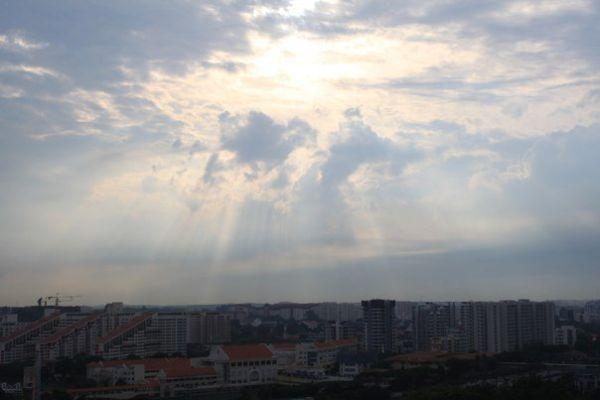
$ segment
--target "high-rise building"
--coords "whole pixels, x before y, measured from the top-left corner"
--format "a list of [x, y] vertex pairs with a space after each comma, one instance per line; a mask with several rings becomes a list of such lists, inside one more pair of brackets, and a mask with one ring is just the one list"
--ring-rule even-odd
[[455, 328], [456, 322], [455, 309], [453, 304], [449, 303], [426, 303], [414, 306], [413, 326], [416, 349], [420, 351], [431, 351], [433, 342], [438, 341], [442, 338], [447, 336], [451, 328]]
[[[550, 302], [532, 302], [528, 300], [489, 302], [433, 303], [421, 304], [415, 307], [414, 318], [414, 329], [415, 345], [418, 350], [427, 351], [433, 348], [444, 347], [440, 344], [456, 342], [456, 338], [464, 337], [466, 350], [472, 351], [495, 353], [506, 351], [517, 351], [528, 345], [537, 343], [544, 344], [552, 344], [554, 340], [554, 305]], [[453, 346], [457, 348], [462, 348], [462, 341], [460, 346]]]
[[342, 322], [338, 321], [328, 321], [325, 326], [325, 341], [334, 340], [339, 340], [344, 339], [355, 338], [359, 336], [359, 332], [361, 328], [360, 324], [357, 322], [346, 321]]
[[458, 318], [457, 325], [460, 330], [464, 332], [467, 343], [467, 347], [469, 351], [475, 351], [496, 353], [500, 351], [500, 323], [499, 304], [492, 302], [462, 302], [458, 304]]
[[181, 312], [172, 312], [168, 313], [157, 313], [153, 319], [153, 324], [158, 331], [158, 338], [161, 345], [161, 349], [160, 352], [168, 354], [178, 353], [180, 355], [185, 355], [187, 351], [187, 343], [189, 342], [188, 333], [188, 325], [189, 327], [191, 317], [189, 313]]
[[413, 309], [416, 303], [409, 301], [396, 301], [395, 309], [396, 319], [410, 321], [413, 317]]
[[375, 299], [371, 300], [362, 301], [364, 330], [363, 345], [365, 350], [380, 353], [393, 352], [395, 349], [393, 324], [395, 313], [395, 300], [388, 300]]
[[230, 316], [220, 313], [154, 312], [124, 311], [121, 303], [114, 303], [107, 306], [104, 311], [91, 313], [54, 311], [35, 321], [21, 324], [19, 328], [11, 329], [10, 333], [0, 336], [0, 364], [32, 359], [39, 355], [42, 362], [52, 361], [62, 357], [71, 357], [77, 354], [99, 355], [107, 359], [118, 359], [133, 355], [140, 357], [150, 357], [159, 353], [171, 355], [187, 353], [188, 345], [197, 344], [225, 343], [231, 340]]
[[458, 325], [466, 334], [469, 350], [484, 352], [495, 353], [506, 351], [517, 351], [528, 345], [537, 343], [551, 345], [554, 340], [554, 304], [550, 302], [532, 302], [528, 300], [520, 300], [516, 301], [486, 302], [465, 302], [459, 303], [459, 310]]
[[564, 325], [555, 329], [555, 345], [565, 345], [573, 348], [577, 340], [576, 329], [573, 325]]
[[501, 329], [500, 335], [501, 339], [500, 351], [515, 351], [535, 343], [550, 345], [554, 343], [554, 333], [555, 329], [554, 316], [554, 304], [551, 302], [532, 302], [528, 300], [520, 300], [516, 301], [501, 301], [499, 305]]
[[201, 313], [194, 313], [190, 315], [190, 320], [188, 326], [188, 343], [207, 344], [216, 344], [227, 343], [231, 341], [231, 318], [229, 315], [215, 312], [203, 312]]
[[29, 359], [34, 359], [36, 355], [36, 345], [44, 336], [52, 334], [59, 326], [61, 313], [56, 311], [18, 329], [6, 336], [0, 337], [0, 364], [6, 364], [17, 361], [21, 361]]

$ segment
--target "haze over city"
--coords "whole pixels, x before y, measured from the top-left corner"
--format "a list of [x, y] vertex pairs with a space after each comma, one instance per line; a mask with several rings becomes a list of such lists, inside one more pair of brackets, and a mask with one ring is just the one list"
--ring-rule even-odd
[[409, 300], [587, 299], [600, 297], [600, 98], [598, 1], [344, 1], [205, 1], [195, 2], [3, 2], [0, 14], [0, 305], [26, 305], [55, 292], [84, 295], [77, 303], [95, 305], [117, 300], [130, 304], [201, 304], [294, 301], [357, 301], [370, 298]]

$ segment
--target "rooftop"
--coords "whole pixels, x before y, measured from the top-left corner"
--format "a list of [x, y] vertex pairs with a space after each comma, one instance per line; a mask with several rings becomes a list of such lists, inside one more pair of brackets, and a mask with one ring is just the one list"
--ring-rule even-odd
[[81, 394], [103, 392], [109, 392], [125, 390], [148, 389], [157, 388], [161, 385], [157, 379], [149, 379], [144, 383], [140, 384], [107, 386], [85, 388], [69, 389], [66, 391], [70, 394]]
[[197, 376], [216, 375], [216, 371], [211, 367], [202, 366], [196, 367], [192, 366], [190, 358], [178, 358], [160, 358], [138, 359], [117, 360], [93, 362], [87, 364], [87, 368], [107, 368], [125, 366], [130, 367], [136, 365], [144, 365], [145, 371], [158, 371], [163, 370], [168, 378]]
[[90, 315], [63, 328], [59, 330], [52, 335], [43, 340], [41, 344], [46, 344], [55, 342], [62, 338], [62, 337], [66, 336], [79, 329], [85, 327], [85, 325], [98, 319], [103, 315], [100, 313], [95, 313]]
[[280, 342], [278, 343], [273, 343], [272, 342], [271, 347], [277, 350], [286, 350], [291, 351], [296, 349], [297, 343], [291, 342]]
[[56, 312], [32, 322], [22, 328], [17, 330], [6, 336], [0, 338], [0, 342], [7, 342], [12, 340], [22, 335], [32, 331], [42, 326], [46, 323], [51, 321], [59, 317], [61, 313], [57, 310]]
[[271, 359], [273, 356], [273, 354], [269, 348], [264, 344], [257, 344], [255, 345], [225, 345], [221, 346], [223, 350], [227, 355], [230, 360], [244, 360], [267, 359]]
[[104, 343], [109, 341], [117, 337], [149, 319], [155, 314], [151, 312], [147, 312], [137, 316], [133, 318], [128, 322], [124, 324], [119, 326], [113, 330], [109, 332], [103, 337], [98, 340], [99, 343]]

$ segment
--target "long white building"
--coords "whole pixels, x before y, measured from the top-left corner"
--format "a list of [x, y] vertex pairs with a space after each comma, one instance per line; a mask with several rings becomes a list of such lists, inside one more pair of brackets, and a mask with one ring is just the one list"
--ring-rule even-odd
[[225, 345], [213, 346], [207, 360], [214, 367], [217, 372], [223, 379], [224, 383], [230, 386], [246, 386], [270, 384], [275, 383], [277, 376], [277, 361], [273, 353], [266, 344], [256, 344], [254, 345]]
[[230, 316], [218, 313], [199, 313], [125, 312], [117, 302], [106, 307], [104, 311], [90, 313], [50, 311], [42, 318], [36, 321], [17, 325], [14, 316], [10, 321], [17, 326], [0, 337], [0, 364], [34, 359], [39, 353], [43, 362], [55, 360], [61, 357], [71, 357], [77, 354], [99, 355], [106, 359], [119, 359], [134, 355], [140, 357], [149, 357], [158, 353], [186, 355], [188, 344], [227, 343], [231, 337]]

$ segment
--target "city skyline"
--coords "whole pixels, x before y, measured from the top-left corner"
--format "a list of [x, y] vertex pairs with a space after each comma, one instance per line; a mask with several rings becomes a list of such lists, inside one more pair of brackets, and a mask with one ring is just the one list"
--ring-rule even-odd
[[[54, 295], [39, 297], [37, 301], [0, 305], [5, 308], [41, 307], [51, 309], [57, 307], [83, 307], [89, 309], [98, 309], [103, 308], [110, 304], [118, 304], [135, 309], [140, 308], [178, 310], [190, 307], [200, 307], [196, 309], [207, 311], [223, 306], [248, 306], [260, 308], [270, 306], [298, 308], [304, 308], [317, 305], [350, 305], [360, 307], [364, 299], [355, 300], [315, 299], [311, 301], [294, 301], [290, 300], [270, 301], [243, 301], [216, 303], [131, 303], [125, 302], [120, 299], [110, 299], [96, 303], [90, 303], [80, 299], [85, 296], [80, 295], [74, 296], [55, 293]], [[465, 302], [476, 302], [485, 303], [519, 301], [552, 302], [563, 305], [573, 304], [581, 306], [589, 302], [597, 301], [597, 298], [573, 298], [569, 299], [547, 298], [540, 299], [524, 297], [506, 297], [479, 299], [472, 298], [434, 299], [430, 298], [414, 299], [385, 297], [376, 297], [370, 296], [370, 300], [392, 301], [409, 306], [421, 304], [457, 304]], [[53, 302], [57, 294], [61, 299], [57, 305]], [[76, 296], [76, 301], [67, 299]]]
[[425, 2], [329, 1], [304, 0], [212, 1], [194, 2], [71, 2], [8, 1], [0, 15], [0, 305], [33, 304], [38, 297], [58, 293], [85, 295], [76, 302], [98, 305], [112, 298], [130, 304], [170, 305], [294, 301], [354, 301], [370, 298], [409, 300], [591, 299], [600, 297], [600, 63], [600, 3], [589, 0], [535, 2], [526, 0]]

